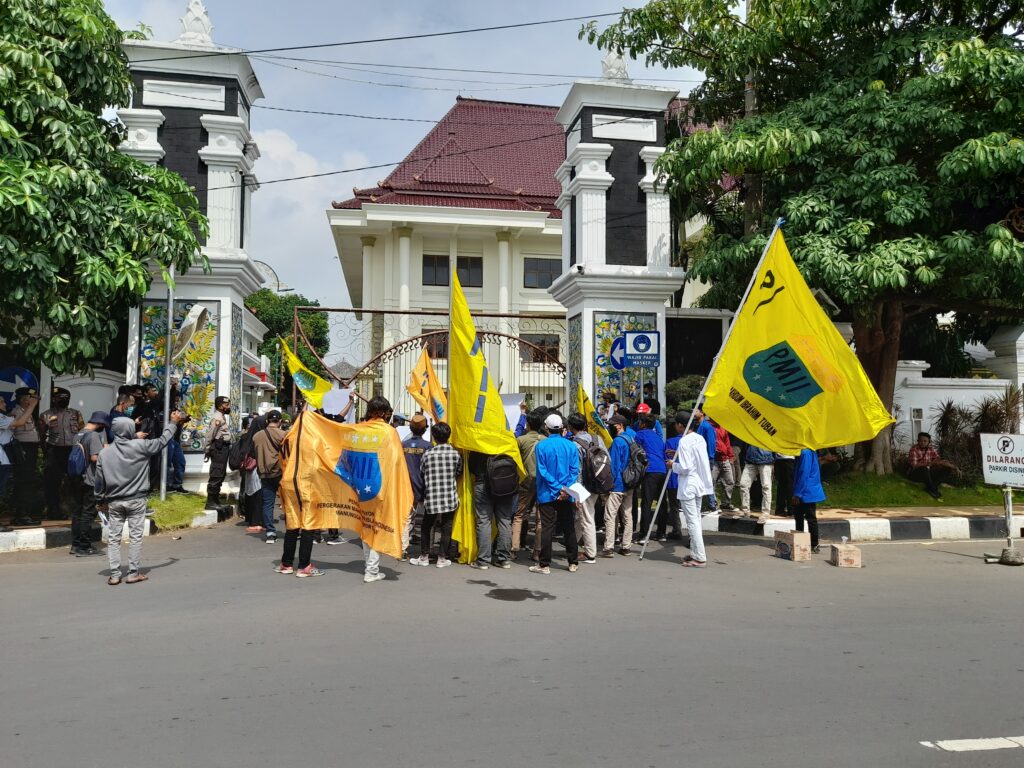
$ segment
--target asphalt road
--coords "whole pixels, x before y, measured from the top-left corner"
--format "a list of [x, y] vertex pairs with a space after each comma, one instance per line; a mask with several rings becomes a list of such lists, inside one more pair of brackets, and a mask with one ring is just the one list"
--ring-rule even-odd
[[561, 559], [550, 576], [529, 574], [522, 562], [509, 571], [419, 568], [386, 560], [384, 582], [364, 586], [357, 546], [316, 547], [314, 557], [328, 575], [304, 580], [272, 573], [279, 551], [248, 536], [231, 523], [212, 528], [146, 539], [143, 556], [152, 580], [136, 585], [105, 586], [105, 558], [71, 559], [64, 550], [0, 555], [0, 766], [60, 768], [339, 766], [691, 766], [704, 767], [1021, 766], [1024, 749], [947, 753], [919, 742], [1024, 735], [1024, 621], [1020, 618], [1024, 570], [983, 564], [979, 556], [999, 543], [892, 543], [864, 546], [864, 570], [833, 569], [820, 557], [808, 565], [775, 560], [762, 541], [716, 536], [709, 540], [712, 563], [704, 572], [678, 567], [678, 552], [654, 545], [646, 562], [616, 557], [568, 574]]

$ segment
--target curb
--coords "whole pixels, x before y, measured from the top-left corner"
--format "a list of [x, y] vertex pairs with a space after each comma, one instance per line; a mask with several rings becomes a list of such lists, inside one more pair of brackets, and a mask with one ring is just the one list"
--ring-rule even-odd
[[[844, 537], [853, 542], [908, 540], [951, 540], [1004, 538], [1007, 534], [1005, 516], [962, 516], [958, 517], [852, 518], [843, 520], [819, 519], [819, 533], [823, 540], [840, 540]], [[774, 538], [775, 531], [793, 531], [796, 527], [794, 518], [774, 518], [761, 525], [753, 518], [724, 518], [715, 513], [702, 518], [702, 530]], [[1015, 515], [1013, 519], [1013, 536], [1024, 536], [1024, 515]]]

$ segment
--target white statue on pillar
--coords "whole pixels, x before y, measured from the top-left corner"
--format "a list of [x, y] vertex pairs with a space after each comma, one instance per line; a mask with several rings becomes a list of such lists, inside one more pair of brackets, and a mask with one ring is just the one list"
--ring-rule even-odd
[[190, 0], [184, 17], [180, 19], [184, 31], [179, 37], [176, 42], [199, 45], [213, 45], [212, 35], [213, 27], [209, 18], [208, 12], [201, 0]]
[[609, 50], [602, 60], [602, 78], [629, 81], [630, 79], [625, 58], [620, 52]]

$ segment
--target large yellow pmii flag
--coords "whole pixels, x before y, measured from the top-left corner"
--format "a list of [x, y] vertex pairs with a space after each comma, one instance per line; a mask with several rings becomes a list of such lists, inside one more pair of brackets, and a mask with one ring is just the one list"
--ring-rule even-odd
[[287, 434], [282, 447], [283, 475], [279, 490], [289, 529], [315, 530], [337, 528], [355, 531], [361, 539], [378, 552], [399, 558], [402, 552], [402, 531], [413, 504], [413, 492], [400, 439], [395, 428], [378, 419], [352, 424], [338, 423], [309, 411], [303, 411]]
[[602, 440], [606, 448], [610, 448], [613, 440], [608, 431], [606, 426], [594, 407], [583, 387], [580, 381], [578, 385], [577, 404], [577, 409], [586, 418], [589, 432]]
[[293, 380], [307, 402], [317, 409], [321, 409], [323, 395], [332, 389], [332, 384], [314, 373], [291, 351], [284, 339], [279, 338], [286, 364], [290, 374]]
[[424, 347], [420, 356], [410, 375], [410, 382], [406, 389], [412, 397], [423, 409], [425, 413], [432, 415], [434, 421], [445, 421], [447, 414], [447, 398], [438, 380], [426, 347]]
[[516, 439], [507, 424], [503, 405], [488, 368], [479, 339], [457, 275], [452, 274], [453, 281], [449, 354], [449, 411], [448, 422], [452, 430], [451, 443], [454, 447], [493, 455], [506, 454], [516, 462], [521, 477], [526, 477]]
[[746, 300], [739, 309], [730, 336], [717, 361], [707, 386], [704, 410], [725, 429], [750, 444], [787, 454], [796, 454], [803, 448], [815, 449], [838, 446], [871, 439], [892, 421], [855, 355], [814, 298], [791, 257], [780, 230], [776, 230]]
[[474, 479], [469, 470], [469, 451], [461, 450], [464, 466], [464, 470], [458, 480], [458, 490], [460, 502], [453, 524], [452, 538], [459, 544], [459, 563], [466, 564], [476, 561], [479, 552], [476, 537], [475, 517], [473, 509], [473, 493]]

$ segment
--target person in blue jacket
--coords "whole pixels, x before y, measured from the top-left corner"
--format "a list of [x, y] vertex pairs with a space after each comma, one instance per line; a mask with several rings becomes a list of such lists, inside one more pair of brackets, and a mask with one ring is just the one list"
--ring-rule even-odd
[[580, 474], [580, 454], [575, 444], [565, 438], [565, 425], [561, 414], [552, 411], [545, 419], [544, 423], [550, 434], [548, 438], [537, 443], [535, 451], [537, 466], [536, 490], [541, 519], [541, 544], [538, 564], [530, 567], [530, 572], [546, 574], [550, 573], [552, 542], [557, 522], [564, 533], [569, 572], [578, 571], [578, 543], [574, 533], [576, 504], [569, 492], [569, 486], [578, 482]]
[[622, 525], [622, 537], [618, 553], [623, 556], [630, 556], [633, 532], [632, 503], [635, 489], [626, 489], [622, 478], [623, 470], [628, 465], [631, 439], [624, 433], [628, 422], [620, 413], [615, 413], [607, 422], [608, 428], [613, 440], [609, 453], [613, 478], [613, 489], [606, 495], [604, 518], [604, 540], [601, 556], [607, 558], [615, 557], [616, 532], [620, 521]]
[[794, 470], [792, 506], [796, 522], [796, 530], [803, 533], [805, 519], [809, 528], [812, 552], [816, 553], [820, 552], [818, 522], [816, 516], [816, 505], [826, 499], [820, 476], [820, 466], [817, 452], [804, 447], [796, 458]]
[[656, 524], [655, 538], [659, 541], [665, 541], [667, 520], [666, 503], [661, 491], [665, 483], [667, 466], [665, 460], [666, 442], [654, 428], [654, 419], [648, 406], [642, 403], [638, 408], [637, 434], [636, 441], [644, 449], [648, 462], [642, 485], [640, 532], [642, 539], [648, 535], [652, 521]]

